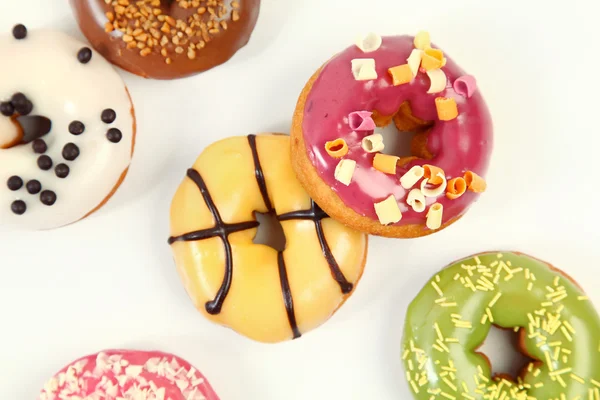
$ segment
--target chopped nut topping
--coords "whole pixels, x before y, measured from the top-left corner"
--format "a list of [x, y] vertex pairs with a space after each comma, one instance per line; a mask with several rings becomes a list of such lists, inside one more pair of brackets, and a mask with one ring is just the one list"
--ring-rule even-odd
[[171, 7], [178, 7], [185, 10], [190, 10], [186, 20], [176, 19], [170, 15], [165, 15], [160, 0], [104, 0], [110, 9], [106, 14], [107, 21], [104, 27], [106, 33], [117, 31], [123, 32], [122, 38], [128, 49], [138, 49], [142, 58], [153, 53], [162, 55], [166, 64], [171, 64], [181, 55], [190, 60], [197, 58], [197, 51], [202, 49], [218, 35], [229, 29], [229, 24], [240, 20], [240, 6], [239, 1], [233, 1], [229, 6], [227, 0], [179, 0]]

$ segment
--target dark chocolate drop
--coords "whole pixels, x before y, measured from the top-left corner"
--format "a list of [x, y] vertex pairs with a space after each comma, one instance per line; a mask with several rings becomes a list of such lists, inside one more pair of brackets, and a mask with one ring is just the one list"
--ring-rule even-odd
[[52, 159], [48, 156], [47, 155], [43, 155], [38, 158], [37, 163], [39, 168], [45, 171], [50, 170], [52, 167], [53, 163]]
[[120, 130], [116, 128], [112, 128], [107, 131], [107, 132], [106, 136], [109, 141], [113, 143], [118, 143], [120, 142], [122, 138], [122, 134]]
[[33, 141], [32, 146], [33, 149], [35, 153], [40, 154], [42, 154], [46, 152], [47, 150], [47, 146], [46, 142], [42, 139], [37, 139]]
[[62, 155], [64, 159], [69, 161], [73, 161], [80, 155], [80, 151], [78, 147], [73, 143], [67, 143], [63, 148]]
[[0, 104], [0, 113], [5, 116], [9, 117], [13, 115], [15, 110], [14, 107], [11, 102], [3, 102], [1, 103]]
[[16, 191], [22, 188], [23, 184], [23, 179], [18, 176], [12, 176], [8, 179], [7, 184], [8, 188], [12, 191]]
[[116, 112], [112, 109], [106, 109], [102, 111], [101, 115], [101, 119], [104, 123], [108, 124], [113, 123], [116, 119]]
[[43, 190], [45, 191], [42, 191], [40, 196], [40, 200], [44, 205], [51, 206], [56, 202], [57, 198], [56, 194], [52, 191], [48, 190]]
[[79, 50], [77, 57], [80, 63], [85, 64], [86, 64], [91, 60], [92, 56], [92, 51], [89, 47], [84, 47]]
[[59, 164], [55, 167], [55, 173], [57, 177], [61, 178], [65, 178], [69, 175], [70, 171], [70, 170], [69, 166], [63, 163]]
[[36, 194], [40, 192], [42, 187], [41, 183], [37, 180], [31, 180], [27, 182], [26, 187], [28, 193], [32, 194]]
[[69, 124], [69, 125], [68, 129], [70, 133], [74, 135], [78, 135], [82, 134], [85, 130], [85, 126], [82, 122], [78, 121], [74, 121]]
[[13, 27], [12, 35], [18, 40], [20, 40], [26, 38], [27, 34], [27, 28], [22, 24], [18, 24]]
[[11, 204], [11, 208], [12, 212], [18, 215], [23, 215], [26, 211], [27, 207], [25, 202], [21, 200], [16, 200]]

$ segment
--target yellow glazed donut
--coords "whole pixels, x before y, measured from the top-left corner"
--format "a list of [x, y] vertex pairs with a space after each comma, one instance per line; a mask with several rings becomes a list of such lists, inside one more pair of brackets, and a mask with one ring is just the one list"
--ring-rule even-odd
[[[290, 160], [290, 139], [284, 134], [227, 138], [209, 146], [199, 157], [176, 192], [171, 207], [171, 244], [177, 268], [187, 292], [198, 309], [210, 320], [231, 328], [253, 340], [272, 343], [296, 338], [324, 323], [348, 298], [362, 275], [367, 253], [367, 236], [350, 229], [331, 219], [313, 202], [295, 177]], [[285, 250], [279, 252], [269, 246], [253, 243], [259, 224], [254, 215], [258, 213], [273, 213], [281, 223], [286, 240]]]

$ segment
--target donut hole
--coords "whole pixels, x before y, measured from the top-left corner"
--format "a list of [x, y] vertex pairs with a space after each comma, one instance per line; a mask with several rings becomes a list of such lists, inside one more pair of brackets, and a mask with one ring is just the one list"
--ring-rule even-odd
[[492, 376], [500, 376], [516, 381], [528, 364], [535, 361], [524, 354], [521, 349], [519, 337], [519, 333], [515, 333], [513, 329], [505, 329], [492, 325], [488, 334], [482, 345], [479, 347], [478, 352], [483, 354], [488, 360], [491, 366]]
[[282, 226], [277, 217], [274, 213], [260, 213], [256, 212], [255, 217], [259, 224], [257, 232], [253, 240], [253, 243], [266, 245], [274, 249], [279, 252], [284, 250], [286, 246], [286, 238]]
[[51, 120], [43, 116], [23, 116], [11, 117], [7, 119], [11, 123], [2, 129], [2, 135], [0, 135], [0, 148], [4, 149], [26, 144], [40, 138], [49, 133], [52, 127]]
[[391, 116], [385, 116], [374, 110], [373, 118], [379, 128], [377, 132], [382, 135], [385, 146], [383, 153], [400, 157], [402, 164], [415, 158], [430, 159], [434, 157], [427, 149], [426, 145], [428, 132], [433, 125], [433, 121], [426, 121], [413, 116], [409, 102], [404, 102], [399, 109], [397, 113]]

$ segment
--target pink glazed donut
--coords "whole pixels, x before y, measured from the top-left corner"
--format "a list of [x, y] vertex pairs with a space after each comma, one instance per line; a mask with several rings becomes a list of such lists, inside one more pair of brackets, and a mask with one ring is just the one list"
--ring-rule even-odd
[[[351, 228], [371, 234], [389, 237], [419, 237], [441, 230], [459, 219], [486, 188], [485, 176], [493, 144], [491, 116], [473, 77], [467, 74], [453, 61], [431, 44], [427, 31], [414, 36], [380, 37], [373, 33], [362, 38], [353, 46], [336, 55], [317, 71], [304, 88], [295, 111], [292, 129], [292, 160], [297, 176], [310, 195], [325, 212]], [[410, 156], [401, 157], [384, 153], [383, 137], [377, 130], [393, 121], [400, 132], [414, 132]]]
[[151, 352], [128, 350], [110, 350], [81, 358], [66, 366], [47, 382], [41, 392], [38, 400], [91, 399], [188, 400], [220, 400], [217, 396], [204, 376], [186, 361], [176, 356], [156, 351]]

